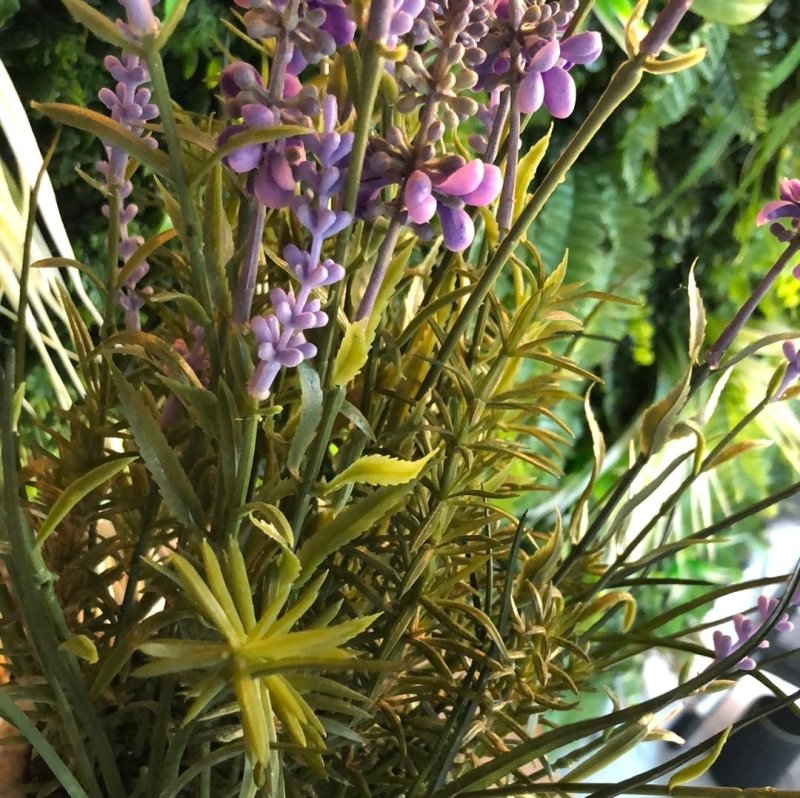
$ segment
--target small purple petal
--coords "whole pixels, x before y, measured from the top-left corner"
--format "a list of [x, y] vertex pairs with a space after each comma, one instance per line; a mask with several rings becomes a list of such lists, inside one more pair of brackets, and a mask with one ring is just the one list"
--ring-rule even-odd
[[756, 218], [756, 224], [760, 226], [770, 221], [780, 218], [800, 218], [800, 204], [793, 201], [780, 200], [776, 200], [767, 203], [758, 214]]
[[553, 67], [558, 63], [561, 53], [561, 49], [558, 41], [554, 39], [548, 42], [537, 51], [531, 59], [528, 67], [528, 71], [544, 73]]
[[780, 182], [780, 198], [789, 201], [800, 204], [800, 179], [795, 179], [783, 178]]
[[524, 114], [529, 114], [534, 112], [540, 108], [545, 96], [545, 89], [541, 74], [537, 72], [530, 72], [520, 83], [518, 89], [518, 103], [520, 111]]
[[428, 222], [433, 216], [436, 210], [437, 203], [432, 194], [432, 184], [429, 176], [420, 170], [415, 170], [406, 181], [405, 199], [409, 217], [413, 223], [422, 224]]
[[574, 35], [561, 42], [561, 57], [568, 62], [578, 64], [587, 64], [591, 63], [597, 59], [602, 51], [602, 39], [599, 33], [592, 31], [586, 31], [581, 33]]
[[238, 173], [246, 173], [258, 167], [261, 161], [263, 152], [263, 145], [253, 144], [241, 148], [233, 152], [224, 159], [226, 164], [234, 171]]
[[276, 184], [272, 176], [272, 172], [267, 163], [262, 163], [261, 167], [255, 172], [255, 177], [253, 183], [253, 191], [258, 201], [270, 208], [277, 209], [286, 208], [290, 203], [293, 196], [293, 192], [285, 190]]
[[445, 246], [449, 251], [460, 252], [467, 248], [471, 243], [474, 237], [474, 226], [470, 216], [462, 209], [439, 204], [439, 214]]
[[484, 177], [476, 190], [462, 197], [463, 202], [468, 205], [482, 207], [490, 204], [496, 199], [500, 192], [503, 180], [502, 174], [499, 168], [493, 164], [485, 165]]
[[460, 197], [471, 193], [477, 190], [483, 180], [485, 168], [483, 161], [479, 159], [474, 159], [454, 171], [444, 180], [436, 184], [436, 191], [442, 193]]
[[292, 193], [295, 187], [295, 182], [291, 167], [282, 153], [272, 150], [269, 154], [268, 158], [270, 171], [272, 178], [279, 187]]
[[576, 99], [576, 90], [573, 78], [564, 70], [557, 66], [542, 75], [545, 93], [544, 104], [552, 116], [559, 119], [567, 118], [574, 110]]
[[717, 659], [722, 659], [730, 654], [732, 650], [732, 640], [730, 636], [718, 630], [713, 633], [713, 640], [715, 655]]
[[225, 98], [234, 98], [244, 89], [263, 88], [263, 82], [259, 73], [253, 66], [244, 62], [236, 62], [224, 68], [220, 76], [219, 86], [222, 93]]
[[249, 103], [242, 106], [241, 111], [242, 118], [247, 128], [256, 128], [269, 127], [275, 123], [275, 116], [272, 110], [258, 103]]

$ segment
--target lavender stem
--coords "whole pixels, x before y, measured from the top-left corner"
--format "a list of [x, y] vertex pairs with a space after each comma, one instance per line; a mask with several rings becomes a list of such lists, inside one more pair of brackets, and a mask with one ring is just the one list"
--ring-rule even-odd
[[260, 252], [265, 223], [266, 208], [256, 200], [252, 198], [248, 222], [248, 233], [245, 245], [245, 252], [235, 291], [232, 317], [235, 323], [243, 325], [250, 319], [253, 298], [255, 289]]
[[400, 221], [399, 214], [395, 213], [388, 228], [380, 249], [366, 289], [355, 315], [355, 321], [359, 321], [370, 316], [373, 310], [376, 300], [389, 266], [390, 260], [397, 242], [402, 225]]
[[790, 241], [787, 247], [772, 267], [757, 285], [753, 292], [708, 351], [705, 358], [706, 364], [712, 369], [716, 367], [742, 328], [772, 285], [791, 259], [800, 249], [800, 236], [795, 236]]
[[682, 19], [691, 7], [693, 0], [668, 0], [667, 4], [658, 16], [652, 27], [641, 42], [640, 53], [646, 56], [657, 57], [680, 23]]

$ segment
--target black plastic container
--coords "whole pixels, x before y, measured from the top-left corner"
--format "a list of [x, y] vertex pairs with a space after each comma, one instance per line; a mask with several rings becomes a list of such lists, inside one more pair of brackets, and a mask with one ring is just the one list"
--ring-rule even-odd
[[[761, 787], [797, 787], [800, 764], [800, 719], [785, 707], [772, 712], [767, 716], [751, 723], [730, 737], [724, 746], [720, 755], [711, 768], [710, 773], [718, 785], [743, 789]], [[774, 697], [762, 697], [749, 707], [748, 714], [761, 711], [775, 701]]]

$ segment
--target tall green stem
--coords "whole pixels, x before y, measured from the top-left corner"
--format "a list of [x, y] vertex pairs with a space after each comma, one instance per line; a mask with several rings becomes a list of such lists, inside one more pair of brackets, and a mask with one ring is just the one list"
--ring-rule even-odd
[[421, 401], [437, 381], [441, 373], [475, 314], [479, 309], [517, 245], [554, 191], [563, 180], [568, 171], [611, 115], [633, 91], [639, 83], [643, 74], [642, 62], [639, 58], [626, 62], [618, 68], [605, 92], [534, 193], [507, 235], [498, 247], [446, 337], [417, 394], [417, 401]]
[[[169, 90], [160, 53], [152, 40], [145, 40], [142, 46], [150, 74], [153, 97], [158, 106], [172, 167], [173, 179], [181, 212], [179, 222], [181, 235], [188, 247], [193, 287], [209, 316], [213, 319], [215, 309], [212, 301], [202, 246], [202, 225], [191, 197], [181, 154], [181, 146]], [[211, 322], [206, 328], [206, 337], [212, 373], [219, 374], [220, 354], [216, 326]]]

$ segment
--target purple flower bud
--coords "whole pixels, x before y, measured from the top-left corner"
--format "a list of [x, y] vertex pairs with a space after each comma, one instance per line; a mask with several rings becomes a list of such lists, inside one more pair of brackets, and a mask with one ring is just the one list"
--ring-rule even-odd
[[474, 159], [455, 170], [443, 180], [436, 180], [436, 192], [462, 197], [476, 190], [481, 184], [484, 173], [484, 163], [478, 159]]
[[600, 34], [594, 31], [585, 31], [561, 41], [560, 46], [561, 58], [572, 64], [588, 64], [594, 62], [602, 52], [602, 40]]
[[518, 104], [520, 112], [524, 114], [529, 114], [534, 112], [540, 108], [544, 100], [545, 92], [544, 83], [542, 79], [542, 75], [538, 72], [530, 72], [523, 78], [518, 87]]
[[294, 195], [295, 183], [291, 168], [284, 154], [272, 148], [263, 160], [255, 175], [253, 183], [253, 191], [259, 202], [270, 208], [277, 209], [288, 207]]
[[320, 310], [320, 303], [318, 299], [308, 300], [304, 305], [300, 305], [292, 290], [287, 292], [280, 288], [275, 288], [270, 293], [270, 299], [274, 309], [275, 315], [280, 323], [286, 327], [291, 327], [298, 331], [326, 326], [328, 320], [327, 314]]
[[556, 66], [561, 56], [561, 48], [559, 42], [554, 39], [546, 43], [536, 51], [529, 63], [529, 69], [533, 71], [542, 73], [547, 71]]
[[463, 208], [452, 208], [443, 204], [439, 204], [439, 212], [444, 242], [447, 249], [456, 252], [462, 251], [470, 245], [474, 237], [474, 226], [470, 217]]
[[484, 172], [482, 180], [476, 189], [461, 197], [465, 204], [478, 207], [483, 207], [492, 203], [498, 196], [502, 187], [503, 177], [499, 167], [492, 164], [488, 164], [484, 166]]
[[[235, 172], [242, 173], [248, 172], [256, 168], [261, 161], [264, 147], [260, 144], [250, 144], [240, 148], [231, 153], [223, 159], [224, 163]], [[237, 125], [226, 128], [220, 135], [217, 142], [219, 147], [226, 142], [232, 136], [246, 130], [245, 126]]]
[[317, 265], [312, 265], [310, 253], [302, 251], [294, 245], [288, 245], [284, 250], [284, 257], [302, 286], [310, 289], [330, 285], [342, 279], [345, 273], [343, 267], [329, 259]]
[[157, 17], [153, 14], [152, 7], [158, 0], [117, 0], [125, 8], [127, 19], [127, 25], [131, 33], [137, 38], [154, 35], [158, 32], [160, 23]]
[[713, 641], [715, 656], [718, 659], [723, 659], [731, 653], [733, 649], [732, 638], [728, 635], [716, 629], [713, 634]]
[[573, 80], [569, 73], [560, 67], [556, 66], [546, 72], [542, 76], [545, 91], [544, 104], [552, 116], [560, 119], [567, 118], [574, 110], [576, 99], [576, 88]]
[[427, 222], [434, 216], [438, 202], [432, 195], [432, 184], [429, 176], [420, 170], [415, 170], [406, 181], [405, 199], [409, 217], [414, 223], [423, 224]]
[[780, 199], [769, 202], [763, 207], [757, 216], [756, 222], [759, 226], [780, 218], [788, 218], [794, 220], [792, 225], [797, 226], [800, 215], [800, 179], [791, 179], [783, 178], [780, 183]]
[[[783, 345], [783, 353], [788, 362], [784, 376], [779, 386], [774, 395], [774, 399], [779, 399], [785, 392], [800, 376], [800, 354], [792, 341], [786, 341]], [[800, 589], [797, 593], [800, 594]]]
[[251, 65], [244, 62], [234, 62], [223, 69], [220, 75], [219, 86], [224, 98], [235, 98], [243, 90], [263, 89], [264, 85], [259, 72]]

